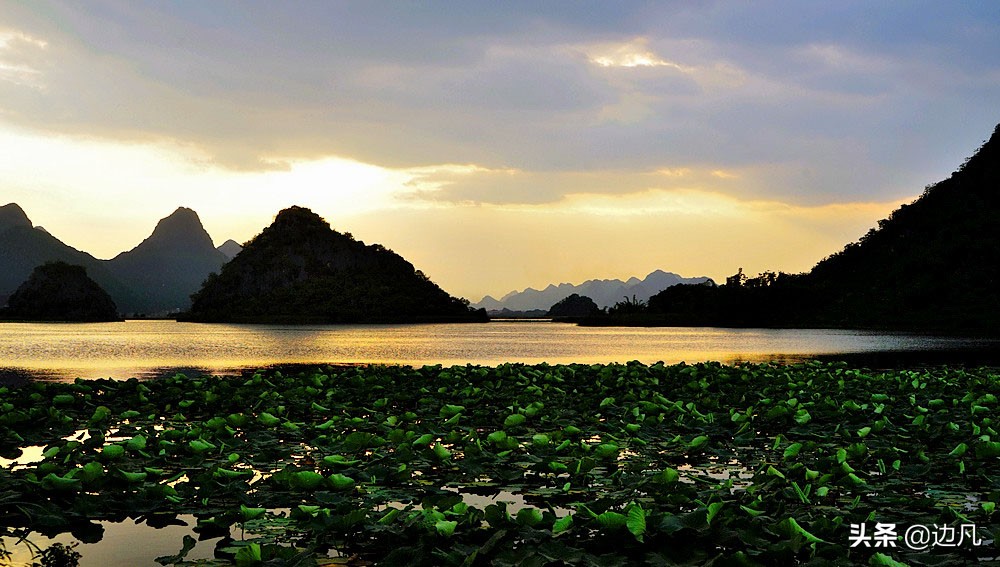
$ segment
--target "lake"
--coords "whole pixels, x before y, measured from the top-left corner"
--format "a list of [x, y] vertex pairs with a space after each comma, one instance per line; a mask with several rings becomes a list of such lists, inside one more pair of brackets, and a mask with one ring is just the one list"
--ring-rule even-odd
[[866, 364], [881, 364], [885, 356], [904, 356], [909, 363], [926, 363], [948, 355], [963, 361], [984, 357], [986, 363], [995, 363], [998, 341], [867, 331], [816, 329], [737, 329], [669, 327], [647, 328], [583, 327], [542, 320], [430, 325], [240, 325], [185, 323], [160, 320], [132, 320], [121, 322], [88, 324], [0, 323], [0, 368], [6, 374], [49, 379], [153, 377], [176, 372], [228, 375], [250, 368], [282, 364], [363, 363], [418, 365], [495, 365], [507, 362], [540, 363], [684, 362], [719, 361], [725, 363], [774, 361], [791, 362], [817, 357], [858, 358]]

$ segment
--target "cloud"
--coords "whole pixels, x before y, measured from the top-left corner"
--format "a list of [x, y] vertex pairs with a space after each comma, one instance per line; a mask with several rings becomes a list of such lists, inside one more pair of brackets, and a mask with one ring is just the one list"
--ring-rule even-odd
[[17, 30], [6, 30], [0, 29], [0, 83], [6, 82], [18, 87], [27, 87], [34, 90], [40, 90], [44, 88], [43, 76], [44, 58], [47, 42]]
[[[996, 121], [993, 102], [1000, 94], [1000, 72], [994, 58], [997, 17], [974, 6], [917, 9], [891, 5], [857, 9], [782, 3], [722, 8], [713, 3], [625, 4], [579, 6], [491, 3], [448, 7], [326, 3], [285, 6], [264, 2], [232, 9], [221, 4], [53, 3], [41, 2], [4, 6], [14, 34], [0, 49], [0, 121], [39, 131], [98, 139], [179, 145], [223, 167], [241, 171], [264, 171], [288, 166], [288, 160], [347, 159], [393, 169], [469, 163], [493, 172], [516, 171], [516, 176], [475, 176], [440, 191], [437, 196], [476, 202], [551, 202], [573, 191], [574, 182], [593, 192], [602, 184], [610, 194], [643, 189], [646, 172], [698, 164], [722, 171], [777, 171], [770, 183], [741, 173], [739, 194], [816, 203], [871, 194], [894, 198], [947, 174]], [[619, 182], [595, 172], [620, 172]]]
[[533, 205], [562, 202], [573, 195], [596, 195], [619, 196], [668, 189], [711, 189], [734, 192], [731, 181], [741, 178], [741, 174], [705, 166], [666, 167], [647, 171], [638, 171], [625, 169], [581, 171], [525, 171], [512, 168], [494, 169], [472, 165], [445, 165], [401, 170], [412, 177], [407, 184], [409, 190], [398, 194], [399, 198], [412, 203], [419, 201], [454, 204], [528, 204]]

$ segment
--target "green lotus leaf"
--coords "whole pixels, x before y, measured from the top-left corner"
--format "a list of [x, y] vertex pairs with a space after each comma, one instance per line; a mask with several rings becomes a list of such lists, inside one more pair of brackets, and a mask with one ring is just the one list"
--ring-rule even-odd
[[215, 445], [209, 442], [202, 439], [195, 439], [188, 442], [188, 446], [192, 452], [197, 454], [201, 454], [218, 449]]
[[527, 419], [524, 415], [520, 414], [510, 414], [505, 420], [503, 426], [506, 428], [510, 428], [518, 426], [523, 424]]
[[435, 529], [438, 534], [448, 537], [451, 537], [454, 533], [457, 527], [458, 523], [457, 521], [440, 520], [435, 523]]
[[120, 471], [123, 477], [130, 483], [140, 483], [146, 480], [148, 473], [144, 472], [134, 472]]
[[603, 443], [598, 445], [594, 449], [594, 457], [600, 459], [612, 459], [617, 457], [620, 449], [618, 445], [613, 443]]
[[124, 455], [125, 449], [122, 445], [114, 444], [104, 446], [101, 453], [102, 457], [106, 460], [114, 460], [120, 458]]
[[355, 483], [354, 479], [340, 473], [331, 475], [328, 479], [331, 486], [337, 490], [348, 490], [354, 487]]
[[137, 435], [129, 439], [126, 443], [126, 447], [130, 450], [136, 451], [140, 451], [145, 449], [147, 445], [147, 441], [145, 437], [141, 435]]
[[450, 460], [452, 455], [451, 451], [447, 449], [444, 445], [438, 443], [433, 446], [433, 451], [436, 457], [440, 460], [445, 461]]
[[266, 427], [275, 427], [281, 423], [281, 419], [268, 412], [262, 412], [257, 416], [257, 421], [262, 425]]

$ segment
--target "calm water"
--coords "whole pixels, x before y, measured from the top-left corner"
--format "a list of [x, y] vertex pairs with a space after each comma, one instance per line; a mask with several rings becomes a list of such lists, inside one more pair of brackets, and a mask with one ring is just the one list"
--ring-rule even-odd
[[129, 321], [112, 323], [73, 324], [0, 323], [0, 370], [56, 379], [148, 377], [177, 371], [229, 374], [245, 368], [298, 363], [384, 363], [413, 365], [438, 364], [563, 363], [655, 362], [744, 361], [794, 361], [821, 355], [897, 353], [962, 352], [996, 348], [996, 342], [957, 338], [842, 330], [801, 330], [689, 328], [621, 328], [585, 327], [541, 321], [495, 322], [478, 324], [307, 326], [199, 324], [168, 321]]

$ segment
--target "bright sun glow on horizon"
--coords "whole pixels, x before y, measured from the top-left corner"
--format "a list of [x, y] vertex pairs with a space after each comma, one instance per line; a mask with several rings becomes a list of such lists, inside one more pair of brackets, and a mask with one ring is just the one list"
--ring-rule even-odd
[[[258, 172], [230, 171], [201, 161], [196, 153], [169, 145], [115, 143], [86, 139], [43, 136], [0, 130], [0, 144], [13, 159], [0, 162], [7, 200], [19, 203], [33, 221], [70, 245], [107, 259], [138, 244], [159, 220], [179, 205], [194, 208], [217, 245], [229, 237], [243, 243], [269, 224], [278, 210], [291, 205], [309, 206], [338, 230], [350, 232], [368, 243], [383, 243], [408, 259], [451, 293], [475, 299], [526, 287], [630, 274], [640, 277], [658, 268], [688, 276], [705, 275], [719, 280], [739, 265], [790, 271], [806, 270], [817, 260], [855, 238], [901, 203], [836, 203], [819, 206], [792, 205], [775, 201], [743, 200], [715, 191], [696, 188], [650, 188], [618, 195], [578, 193], [548, 204], [466, 204], [420, 199], [442, 189], [441, 175], [450, 181], [482, 175], [514, 177], [520, 172], [454, 164], [395, 170], [336, 157], [303, 161], [287, 158], [271, 160], [276, 169]], [[650, 179], [738, 178], [738, 174], [684, 167], [659, 169]], [[66, 206], [51, 208], [53, 200]]]

